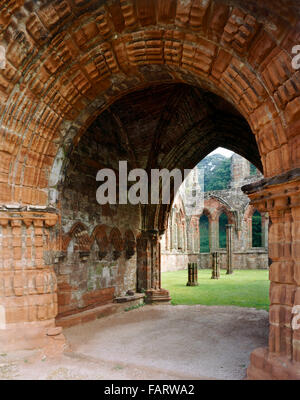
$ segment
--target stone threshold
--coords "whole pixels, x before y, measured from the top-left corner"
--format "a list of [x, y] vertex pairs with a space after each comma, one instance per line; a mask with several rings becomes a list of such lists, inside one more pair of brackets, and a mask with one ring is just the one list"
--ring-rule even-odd
[[144, 303], [145, 294], [136, 294], [132, 296], [126, 296], [114, 299], [114, 302], [87, 310], [74, 314], [59, 318], [60, 317], [56, 318], [56, 326], [66, 328], [89, 322], [121, 312], [125, 311], [128, 308], [140, 305]]
[[142, 300], [145, 296], [145, 294], [140, 293], [136, 293], [136, 294], [129, 296], [127, 295], [122, 297], [118, 297], [114, 299], [114, 303], [127, 303], [132, 302], [136, 300]]

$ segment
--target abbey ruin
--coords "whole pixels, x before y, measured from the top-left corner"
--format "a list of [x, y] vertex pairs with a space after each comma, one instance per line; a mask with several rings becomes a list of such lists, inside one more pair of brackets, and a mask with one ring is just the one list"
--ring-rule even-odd
[[[198, 214], [189, 215], [186, 211], [184, 197], [185, 188], [183, 187], [176, 198], [171, 209], [167, 231], [162, 238], [161, 248], [162, 260], [162, 271], [171, 271], [187, 268], [189, 262], [196, 262], [199, 268], [212, 268], [212, 254], [218, 251], [220, 260], [220, 268], [227, 269], [227, 250], [226, 241], [222, 242], [220, 238], [220, 230], [230, 230], [232, 269], [268, 269], [268, 213], [260, 213], [249, 203], [249, 199], [241, 190], [242, 186], [252, 183], [263, 177], [259, 174], [250, 176], [250, 163], [245, 159], [235, 154], [231, 158], [231, 179], [230, 188], [223, 190], [205, 192], [203, 200], [203, 204]], [[260, 232], [261, 238], [260, 243], [253, 243], [253, 216], [256, 212], [260, 217]], [[203, 222], [208, 224], [207, 232], [203, 231], [203, 235], [207, 236], [208, 245], [201, 246], [200, 227]], [[194, 188], [200, 196], [203, 190], [197, 181]], [[220, 225], [221, 216], [225, 217], [225, 224]]]
[[[205, 265], [207, 256], [199, 253], [197, 236], [193, 245], [181, 235], [169, 235], [162, 250], [161, 237], [168, 234], [169, 217], [180, 218], [180, 207], [169, 205], [100, 205], [96, 202], [97, 172], [103, 168], [117, 170], [119, 161], [127, 161], [130, 169], [192, 169], [205, 157], [220, 145], [251, 161], [264, 176], [242, 187], [251, 202], [244, 214], [228, 199], [211, 194], [205, 200], [205, 214], [211, 227], [210, 247], [217, 247], [217, 220], [220, 210], [225, 213], [232, 228], [235, 243], [233, 264], [251, 268], [254, 256], [262, 268], [268, 266], [270, 282], [269, 344], [249, 354], [248, 379], [300, 379], [300, 330], [293, 325], [294, 311], [300, 304], [300, 74], [295, 57], [296, 46], [300, 45], [300, 6], [298, 0], [87, 0], [0, 0], [0, 42], [5, 58], [1, 60], [0, 83], [0, 351], [5, 352], [26, 349], [42, 349], [46, 354], [63, 352], [65, 342], [63, 326], [84, 322], [83, 313], [87, 319], [96, 318], [100, 306], [109, 304], [113, 307], [124, 299], [136, 305], [145, 296], [148, 304], [170, 302], [170, 293], [161, 286], [162, 251], [167, 258], [168, 242], [175, 251], [192, 251], [197, 262]], [[260, 254], [251, 248], [248, 229], [253, 209], [269, 220], [268, 246], [265, 240]], [[193, 229], [199, 227], [197, 217]], [[264, 259], [268, 247], [268, 262]]]

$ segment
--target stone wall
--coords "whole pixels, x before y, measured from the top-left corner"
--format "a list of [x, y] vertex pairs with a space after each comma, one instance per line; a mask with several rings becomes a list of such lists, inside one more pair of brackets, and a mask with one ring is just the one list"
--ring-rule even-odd
[[130, 205], [112, 205], [100, 206], [96, 200], [96, 192], [100, 183], [96, 182], [96, 175], [104, 154], [108, 151], [104, 146], [99, 147], [96, 133], [91, 131], [90, 135], [84, 136], [77, 147], [73, 152], [66, 168], [64, 180], [59, 183], [59, 189], [61, 206], [62, 252], [58, 255], [55, 266], [58, 285], [58, 313], [59, 317], [111, 302], [115, 296], [125, 295], [128, 290], [136, 291], [136, 239], [140, 222], [139, 216]]
[[[250, 250], [246, 252], [233, 252], [233, 269], [268, 269], [268, 259], [266, 251], [263, 249], [259, 250]], [[203, 253], [198, 256], [198, 267], [202, 269], [208, 269], [212, 267], [211, 253]], [[220, 259], [219, 257], [220, 266], [223, 270], [227, 268], [227, 255], [225, 251], [220, 251]]]
[[163, 252], [161, 256], [161, 260], [162, 270], [164, 272], [172, 271], [176, 271], [189, 268], [188, 267], [188, 263], [194, 262], [194, 263], [198, 262], [199, 258], [199, 254], [187, 254], [171, 252], [169, 253]]

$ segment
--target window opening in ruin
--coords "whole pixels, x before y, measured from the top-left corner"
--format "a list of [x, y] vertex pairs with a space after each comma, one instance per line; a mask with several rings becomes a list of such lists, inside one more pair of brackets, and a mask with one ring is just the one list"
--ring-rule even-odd
[[256, 210], [253, 215], [252, 218], [252, 247], [256, 248], [257, 247], [262, 247], [262, 217], [260, 213]]
[[226, 248], [227, 241], [226, 236], [226, 226], [228, 223], [228, 218], [226, 214], [224, 213], [222, 213], [219, 218], [219, 248], [224, 249], [222, 248]]
[[209, 231], [209, 220], [207, 216], [206, 215], [202, 215], [200, 218], [199, 222], [200, 240], [200, 253], [209, 253], [210, 251]]

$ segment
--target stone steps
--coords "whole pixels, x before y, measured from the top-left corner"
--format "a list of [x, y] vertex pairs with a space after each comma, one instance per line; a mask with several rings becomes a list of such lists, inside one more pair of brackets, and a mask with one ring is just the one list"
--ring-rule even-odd
[[114, 302], [87, 310], [74, 314], [66, 316], [67, 317], [56, 318], [56, 326], [64, 328], [68, 328], [77, 325], [85, 323], [117, 313], [121, 312], [130, 307], [136, 306], [144, 303], [144, 294], [136, 294], [132, 296], [126, 296], [119, 298], [114, 299]]

